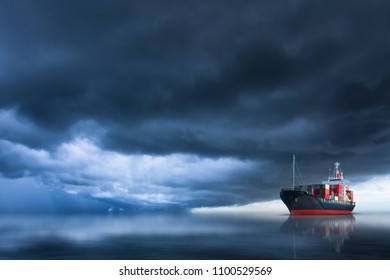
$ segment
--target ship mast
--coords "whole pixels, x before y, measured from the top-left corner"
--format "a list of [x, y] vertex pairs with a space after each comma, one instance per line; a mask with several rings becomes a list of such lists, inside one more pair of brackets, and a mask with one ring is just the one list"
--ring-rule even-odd
[[295, 183], [295, 154], [293, 154], [293, 182], [292, 186], [294, 189]]

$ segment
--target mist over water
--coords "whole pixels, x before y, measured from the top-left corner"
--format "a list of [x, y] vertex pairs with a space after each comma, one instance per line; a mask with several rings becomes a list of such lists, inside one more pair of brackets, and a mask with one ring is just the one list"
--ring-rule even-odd
[[349, 216], [290, 217], [290, 215], [249, 213], [234, 215], [188, 214], [144, 214], [60, 215], [0, 215], [0, 259], [7, 259], [390, 259], [390, 214], [357, 214]]

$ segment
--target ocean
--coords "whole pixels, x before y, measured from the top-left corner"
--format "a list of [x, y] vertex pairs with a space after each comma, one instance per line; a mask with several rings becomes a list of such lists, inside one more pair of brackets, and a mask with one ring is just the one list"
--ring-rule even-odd
[[376, 259], [390, 259], [390, 215], [385, 213], [380, 214], [356, 213], [350, 216], [335, 216], [291, 217], [287, 214], [264, 213], [226, 214], [156, 213], [151, 214], [47, 215], [0, 215], [0, 259], [19, 260], [37, 259], [41, 260], [54, 259], [64, 260], [68, 259], [115, 260], [129, 259], [148, 260], [152, 259], [161, 260], [165, 259], [174, 260], [236, 259], [240, 260], [253, 259], [265, 260], [294, 259], [302, 260], [359, 259], [367, 260]]

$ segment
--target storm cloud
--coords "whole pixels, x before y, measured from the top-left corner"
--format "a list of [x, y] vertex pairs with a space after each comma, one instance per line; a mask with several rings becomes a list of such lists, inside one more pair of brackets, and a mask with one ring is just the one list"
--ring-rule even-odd
[[196, 207], [239, 204], [277, 199], [279, 187], [290, 184], [290, 163], [292, 154], [296, 154], [305, 181], [326, 179], [329, 166], [333, 161], [340, 161], [350, 179], [360, 183], [375, 176], [387, 175], [389, 163], [390, 45], [388, 12], [390, 5], [387, 1], [281, 1], [126, 1], [67, 1], [1, 2], [0, 8], [0, 172], [5, 181], [31, 177], [49, 190], [54, 188], [72, 196], [95, 200], [122, 207]]

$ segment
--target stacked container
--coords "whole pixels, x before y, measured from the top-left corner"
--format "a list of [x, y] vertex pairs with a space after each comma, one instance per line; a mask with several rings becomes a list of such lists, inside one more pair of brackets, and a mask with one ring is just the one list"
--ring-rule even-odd
[[326, 184], [325, 186], [325, 190], [324, 197], [325, 199], [329, 200], [330, 196], [330, 190], [329, 185]]

